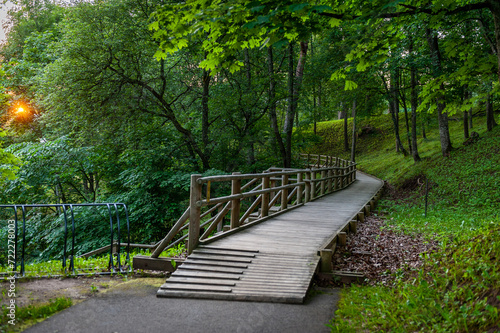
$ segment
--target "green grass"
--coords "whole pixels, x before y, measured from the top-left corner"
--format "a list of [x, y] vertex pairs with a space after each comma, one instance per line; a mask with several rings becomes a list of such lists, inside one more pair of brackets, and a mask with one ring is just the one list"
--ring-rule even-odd
[[52, 315], [69, 307], [73, 304], [70, 298], [61, 297], [54, 300], [51, 300], [47, 303], [33, 305], [29, 305], [25, 307], [19, 308], [16, 306], [14, 322], [8, 315], [10, 310], [5, 308], [2, 311], [0, 328], [0, 332], [21, 332], [23, 329], [32, 325], [41, 319], [45, 319]]
[[[70, 262], [68, 258], [66, 261], [66, 271], [62, 267], [62, 260], [52, 260], [34, 263], [29, 263], [25, 265], [25, 277], [29, 278], [36, 277], [42, 277], [69, 276], [73, 273], [69, 269]], [[92, 273], [107, 272], [109, 264], [109, 251], [105, 254], [87, 258], [75, 258], [74, 263], [76, 273]], [[173, 257], [181, 255], [185, 250], [184, 245], [180, 244], [179, 246], [171, 248], [163, 252], [159, 257]], [[132, 265], [132, 258], [137, 255], [150, 255], [150, 251], [138, 249], [130, 251], [130, 265]], [[120, 255], [122, 267], [126, 262], [126, 254], [122, 251]], [[0, 272], [9, 274], [10, 268], [6, 266], [0, 266]], [[114, 259], [114, 263], [116, 270], [118, 267], [116, 257]], [[19, 266], [16, 272], [20, 272]]]
[[[339, 307], [331, 324], [332, 332], [486, 332], [500, 331], [500, 264], [498, 260], [500, 249], [500, 126], [487, 133], [484, 117], [474, 119], [474, 131], [478, 132], [481, 138], [477, 143], [463, 147], [462, 121], [450, 121], [450, 133], [454, 149], [449, 158], [442, 158], [437, 125], [432, 119], [427, 129], [427, 139], [419, 138], [418, 147], [422, 162], [414, 164], [413, 157], [395, 153], [392, 123], [388, 115], [368, 120], [361, 120], [358, 128], [370, 126], [376, 129], [375, 133], [363, 135], [358, 139], [357, 160], [360, 169], [388, 181], [396, 187], [406, 190], [406, 195], [396, 200], [381, 200], [380, 209], [387, 212], [387, 227], [400, 232], [423, 234], [440, 242], [439, 250], [424, 257], [424, 267], [416, 271], [400, 270], [394, 286], [356, 286], [343, 290]], [[343, 151], [342, 120], [319, 124], [318, 133], [323, 140], [309, 152], [320, 152], [348, 158], [351, 154]], [[424, 216], [424, 195], [423, 186], [425, 178], [430, 181], [428, 214]], [[406, 149], [406, 134], [401, 117], [401, 138]]]

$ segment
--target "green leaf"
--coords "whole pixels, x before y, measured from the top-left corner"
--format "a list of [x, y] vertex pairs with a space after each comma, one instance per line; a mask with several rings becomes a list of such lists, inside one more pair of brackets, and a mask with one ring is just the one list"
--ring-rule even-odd
[[344, 90], [348, 91], [349, 90], [353, 90], [357, 88], [358, 86], [355, 82], [350, 80], [346, 80], [345, 82], [345, 86]]

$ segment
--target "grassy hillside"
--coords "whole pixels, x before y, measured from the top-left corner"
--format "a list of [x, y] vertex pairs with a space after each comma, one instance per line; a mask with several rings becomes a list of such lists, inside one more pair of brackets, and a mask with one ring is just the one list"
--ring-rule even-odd
[[[474, 130], [481, 136], [477, 142], [464, 146], [462, 121], [450, 121], [450, 129], [454, 150], [448, 158], [441, 157], [437, 126], [432, 120], [427, 129], [427, 139], [422, 139], [419, 132], [419, 152], [424, 161], [414, 164], [412, 157], [395, 153], [392, 123], [387, 115], [369, 120], [361, 120], [358, 129], [363, 132], [358, 141], [357, 160], [360, 169], [388, 181], [394, 195], [385, 198], [381, 203], [381, 210], [386, 211], [387, 227], [408, 234], [421, 234], [440, 241], [440, 249], [435, 253], [425, 255], [423, 268], [413, 271], [408, 270], [401, 272], [394, 286], [357, 286], [343, 290], [341, 302], [332, 323], [332, 332], [376, 332], [380, 331], [401, 332], [500, 332], [500, 265], [498, 261], [500, 247], [500, 126], [491, 132], [486, 132], [484, 117], [474, 118]], [[348, 157], [349, 153], [343, 152], [343, 124], [340, 120], [318, 124], [318, 134], [323, 140], [310, 151]], [[430, 183], [428, 215], [424, 215], [425, 180]], [[407, 149], [406, 132], [401, 118], [401, 137]]]

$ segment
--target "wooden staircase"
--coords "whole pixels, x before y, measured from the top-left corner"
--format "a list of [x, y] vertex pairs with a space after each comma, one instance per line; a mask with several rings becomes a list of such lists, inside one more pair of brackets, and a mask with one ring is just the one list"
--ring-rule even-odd
[[[188, 258], [171, 276], [160, 288], [157, 295], [159, 297], [202, 298], [210, 299], [271, 302], [294, 303], [302, 303], [305, 297], [315, 271], [319, 262], [319, 256], [315, 255], [300, 257], [293, 255], [286, 256], [269, 253], [263, 253], [257, 249], [239, 249], [210, 246], [200, 246]], [[306, 271], [297, 268], [307, 267]]]

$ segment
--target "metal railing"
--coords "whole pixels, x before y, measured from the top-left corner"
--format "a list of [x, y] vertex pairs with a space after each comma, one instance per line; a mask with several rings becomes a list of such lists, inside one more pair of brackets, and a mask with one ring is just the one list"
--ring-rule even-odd
[[[84, 203], [80, 204], [22, 204], [0, 205], [0, 209], [8, 210], [13, 209], [14, 231], [13, 251], [9, 250], [7, 264], [13, 264], [13, 270], [16, 275], [25, 276], [26, 240], [27, 218], [27, 212], [32, 209], [39, 208], [55, 208], [62, 211], [64, 228], [62, 260], [62, 269], [66, 274], [68, 269], [70, 274], [76, 274], [74, 261], [75, 255], [75, 245], [76, 229], [74, 208], [79, 207], [107, 207], [110, 227], [110, 232], [109, 273], [126, 272], [125, 267], [131, 272], [130, 257], [130, 226], [128, 210], [126, 205], [122, 203]], [[125, 214], [126, 224], [126, 235], [127, 239], [126, 243], [121, 243], [120, 237], [121, 231], [121, 223], [119, 209], [120, 207]], [[120, 255], [120, 247], [126, 245], [126, 256], [125, 261], [122, 266]], [[19, 238], [21, 238], [21, 257], [18, 256]], [[114, 249], [117, 256], [116, 268], [113, 257]], [[68, 239], [70, 233], [71, 241], [70, 249], [68, 249]], [[8, 238], [8, 244], [11, 245], [10, 232]], [[67, 267], [67, 261], [69, 258], [69, 267]], [[19, 226], [20, 219], [22, 219], [22, 224]], [[19, 235], [19, 228], [21, 228], [21, 235]], [[116, 238], [114, 231], [116, 225]]]

